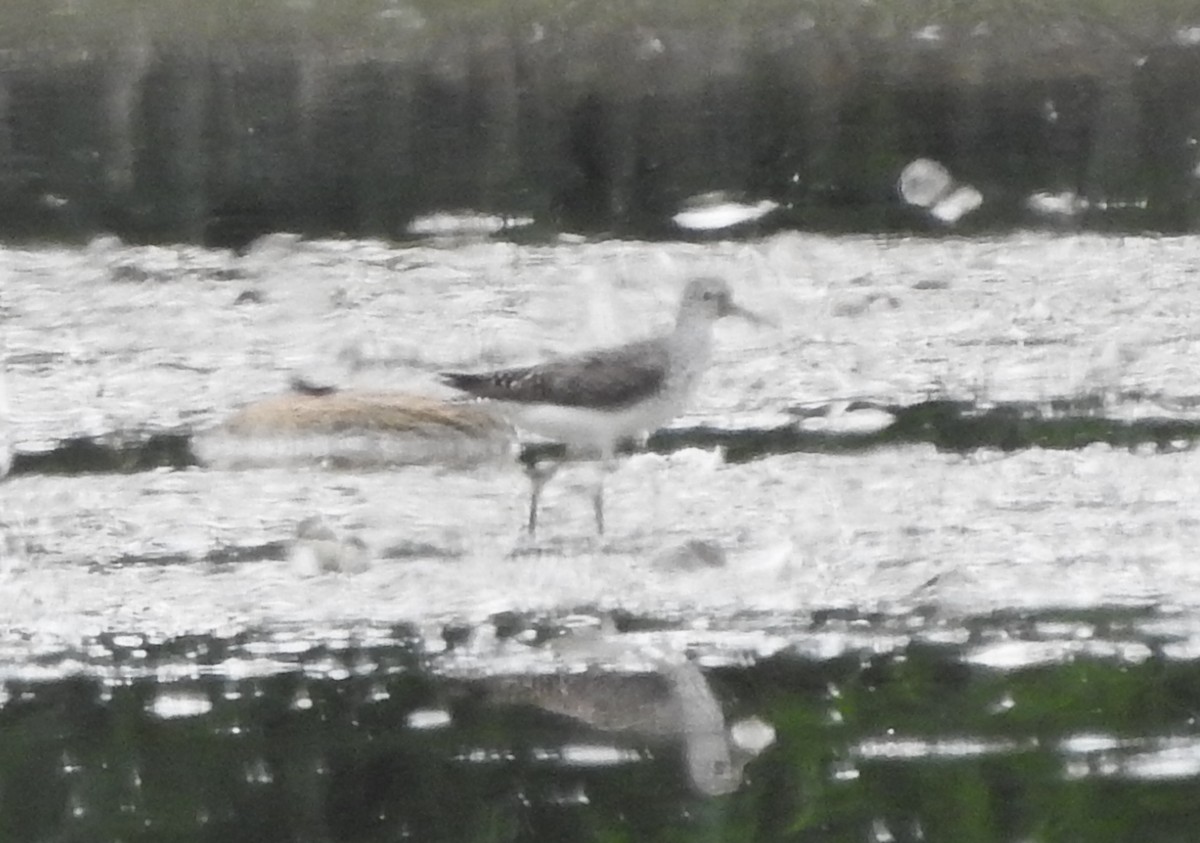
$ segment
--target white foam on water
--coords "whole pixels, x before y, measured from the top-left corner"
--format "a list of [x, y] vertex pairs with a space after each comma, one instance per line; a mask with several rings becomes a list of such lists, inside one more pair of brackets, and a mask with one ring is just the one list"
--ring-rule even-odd
[[149, 705], [149, 712], [161, 719], [177, 719], [204, 716], [212, 710], [212, 703], [206, 693], [177, 688], [167, 685], [158, 691]]

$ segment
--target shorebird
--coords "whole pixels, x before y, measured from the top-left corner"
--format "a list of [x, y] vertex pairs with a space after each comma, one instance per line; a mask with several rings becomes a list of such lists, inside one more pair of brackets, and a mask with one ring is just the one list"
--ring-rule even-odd
[[[714, 322], [732, 314], [763, 325], [768, 321], [735, 303], [728, 284], [721, 279], [705, 277], [690, 281], [682, 294], [674, 329], [663, 335], [623, 345], [587, 351], [527, 366], [476, 373], [442, 372], [443, 381], [454, 388], [492, 402], [516, 427], [564, 444], [571, 455], [599, 458], [599, 470], [591, 492], [597, 533], [604, 534], [603, 480], [621, 441], [656, 430], [683, 410], [710, 360]], [[543, 487], [553, 473], [534, 466], [529, 472], [532, 483], [528, 532], [535, 533], [539, 498]]]

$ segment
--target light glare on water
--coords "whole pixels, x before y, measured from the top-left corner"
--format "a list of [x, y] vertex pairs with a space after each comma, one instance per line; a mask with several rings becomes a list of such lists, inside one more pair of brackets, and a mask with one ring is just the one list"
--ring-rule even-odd
[[[4, 647], [14, 656], [55, 653], [76, 671], [111, 657], [90, 649], [106, 633], [123, 655], [122, 677], [158, 669], [140, 663], [159, 645], [184, 635], [250, 638], [204, 670], [249, 676], [297, 668], [327, 679], [358, 671], [307, 653], [342, 633], [389, 636], [394, 625], [476, 624], [498, 613], [625, 612], [687, 625], [703, 621], [715, 641], [751, 616], [785, 630], [769, 651], [731, 656], [753, 661], [787, 650], [812, 658], [897, 651], [917, 641], [965, 644], [954, 619], [997, 611], [1172, 605], [1163, 652], [1182, 658], [1200, 648], [1186, 618], [1200, 605], [1200, 578], [1186, 549], [1200, 545], [1200, 524], [1191, 514], [1200, 489], [1196, 452], [1154, 453], [1108, 448], [948, 454], [923, 445], [844, 454], [791, 454], [731, 464], [718, 449], [621, 459], [608, 480], [609, 535], [593, 537], [584, 468], [568, 464], [546, 489], [537, 541], [522, 535], [528, 481], [505, 459], [466, 470], [421, 466], [358, 472], [282, 464], [252, 469], [57, 476], [21, 474], [0, 485], [4, 556], [0, 569], [11, 608]], [[778, 329], [720, 326], [712, 366], [681, 425], [768, 419], [853, 433], [886, 431], [896, 416], [882, 409], [850, 409], [858, 399], [893, 407], [939, 395], [1033, 402], [1097, 391], [1117, 402], [1103, 412], [1192, 414], [1195, 344], [1188, 340], [1196, 246], [1190, 239], [1019, 236], [942, 242], [782, 235], [754, 243], [674, 244], [586, 243], [537, 246], [477, 242], [454, 248], [397, 248], [380, 242], [296, 241], [241, 257], [194, 248], [7, 249], [0, 253], [14, 279], [4, 352], [11, 406], [6, 434], [20, 455], [86, 432], [208, 430], [238, 407], [280, 392], [293, 374], [341, 362], [346, 388], [397, 388], [438, 397], [437, 370], [524, 362], [597, 342], [642, 336], [668, 322], [684, 278], [701, 272], [729, 277], [741, 302], [778, 317]], [[969, 648], [972, 663], [1004, 670], [1084, 656], [1140, 663], [1149, 651], [1133, 637], [1083, 641], [1047, 630], [1025, 641], [982, 640]], [[830, 610], [879, 611], [892, 618], [936, 610], [947, 623], [793, 631], [814, 614]], [[338, 547], [306, 543], [298, 528], [317, 517]], [[150, 273], [157, 283], [130, 282], [129, 265]], [[510, 658], [512, 649], [484, 647], [480, 658]], [[172, 330], [145, 330], [151, 312]], [[1134, 388], [1145, 398], [1132, 404], [1117, 399]], [[447, 645], [430, 637], [425, 653], [436, 654]]]

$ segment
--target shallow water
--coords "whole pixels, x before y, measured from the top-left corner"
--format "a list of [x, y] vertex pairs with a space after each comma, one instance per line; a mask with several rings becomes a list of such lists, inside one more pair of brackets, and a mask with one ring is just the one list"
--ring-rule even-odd
[[[233, 716], [262, 747], [212, 762], [226, 803], [285, 776], [271, 753], [298, 753], [315, 767], [258, 804], [265, 817], [317, 787], [318, 839], [363, 839], [374, 810], [429, 832], [436, 792], [491, 793], [494, 815], [472, 815], [450, 836], [481, 836], [488, 822], [530, 824], [532, 837], [556, 840], [547, 809], [573, 828], [635, 829], [618, 818], [665, 812], [735, 836], [753, 816], [759, 839], [792, 839], [807, 822], [835, 839], [1074, 839], [1033, 794], [1043, 785], [1095, 807], [1114, 779], [1131, 801], [1147, 787], [1180, 818], [1195, 812], [1173, 789], [1200, 775], [1189, 696], [1200, 642], [1198, 451], [1180, 447], [942, 451], [924, 444], [830, 453], [783, 453], [733, 463], [700, 448], [623, 459], [607, 481], [609, 536], [593, 538], [585, 466], [567, 465], [547, 488], [536, 542], [522, 535], [528, 483], [512, 461], [500, 458], [467, 470], [425, 465], [363, 473], [294, 466], [61, 474], [21, 470], [0, 484], [3, 730], [42, 757], [78, 753], [72, 737], [89, 717], [106, 721], [106, 764], [139, 768], [155, 745], [118, 740], [113, 717], [184, 741], [178, 750], [192, 759], [227, 741]], [[4, 353], [16, 462], [79, 435], [131, 440], [210, 427], [243, 403], [283, 391], [291, 374], [441, 396], [436, 370], [508, 363], [637, 335], [669, 320], [681, 281], [695, 270], [727, 274], [744, 304], [779, 318], [779, 330], [721, 326], [712, 370], [679, 428], [750, 429], [842, 422], [849, 401], [901, 407], [934, 398], [1040, 406], [1086, 396], [1098, 420], [1147, 415], [1194, 421], [1193, 239], [1018, 236], [972, 242], [786, 236], [756, 243], [701, 246], [620, 243], [394, 248], [381, 243], [267, 241], [244, 257], [190, 248], [4, 250]], [[658, 676], [681, 664], [699, 665], [711, 693], [689, 711], [763, 720], [778, 738], [748, 762], [724, 821], [697, 809], [691, 738], [640, 734], [607, 750], [616, 732], [595, 720], [595, 702], [563, 716], [524, 682], [543, 673]], [[347, 809], [366, 826], [336, 816], [322, 764], [353, 789], [408, 763], [455, 771], [412, 803], [390, 790]], [[217, 839], [216, 809], [190, 790], [183, 807], [143, 801], [111, 816], [94, 801], [84, 811], [107, 835], [130, 815], [180, 830]], [[78, 802], [79, 775], [49, 765], [44, 811], [9, 828], [27, 840], [47, 835]], [[964, 801], [960, 819], [1018, 785], [1021, 820], [988, 812], [970, 832], [920, 795], [923, 779]], [[387, 735], [387, 750], [363, 767], [331, 747]], [[617, 619], [580, 647], [555, 645], [571, 628]], [[296, 526], [316, 515], [328, 530], [321, 541], [296, 542]], [[0, 769], [9, 785], [32, 771], [14, 755]], [[261, 688], [275, 702], [241, 709], [222, 695], [253, 699]], [[633, 693], [598, 681], [598, 700]], [[856, 806], [843, 827], [834, 816], [842, 799]], [[1172, 819], [1143, 835], [1172, 840]], [[1084, 839], [1124, 839], [1118, 824]], [[294, 724], [280, 737], [265, 725], [280, 717]], [[767, 797], [801, 789], [801, 803]], [[824, 746], [817, 767], [802, 745]], [[667, 790], [636, 797], [642, 781]], [[63, 709], [62, 693], [87, 701]]]

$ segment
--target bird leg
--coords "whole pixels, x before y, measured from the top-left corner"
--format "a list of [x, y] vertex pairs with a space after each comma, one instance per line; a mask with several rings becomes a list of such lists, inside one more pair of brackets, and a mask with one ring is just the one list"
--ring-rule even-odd
[[595, 485], [592, 495], [593, 510], [597, 529], [597, 535], [604, 536], [603, 492], [603, 479], [601, 476]]
[[527, 529], [529, 535], [533, 536], [536, 532], [538, 509], [541, 493], [546, 484], [558, 470], [559, 464], [551, 460], [542, 460], [527, 463], [524, 470], [531, 482], [530, 508]]
[[611, 454], [602, 456], [598, 464], [595, 482], [592, 489], [592, 503], [598, 536], [603, 536], [605, 531], [604, 524], [603, 499], [603, 487], [605, 476], [611, 469], [613, 458]]
[[[561, 461], [551, 458], [541, 458], [526, 457], [521, 460], [524, 470], [531, 483], [530, 506], [526, 532], [532, 537], [536, 534], [540, 498], [545, 485], [557, 472], [561, 465]], [[597, 532], [601, 537], [604, 533], [603, 486], [605, 475], [613, 468], [613, 454], [603, 454], [596, 464], [596, 475], [591, 488], [591, 497]]]

